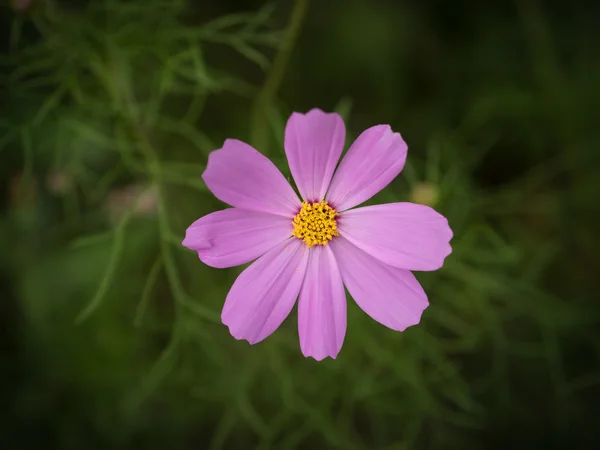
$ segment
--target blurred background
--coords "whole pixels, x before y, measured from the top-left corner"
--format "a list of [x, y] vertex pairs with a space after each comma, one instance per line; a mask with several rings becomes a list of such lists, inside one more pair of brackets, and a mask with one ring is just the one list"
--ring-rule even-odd
[[[0, 12], [0, 311], [1, 385], [0, 449], [366, 449], [581, 449], [599, 444], [600, 354], [599, 312], [600, 194], [600, 5], [595, 1], [489, 0], [386, 0], [206, 1], [158, 0], [3, 0]], [[399, 334], [375, 323], [349, 299], [347, 336], [339, 358], [318, 363], [301, 355], [294, 312], [276, 333], [255, 347], [233, 339], [220, 321], [220, 311], [229, 287], [243, 268], [216, 270], [204, 265], [180, 244], [187, 226], [196, 218], [223, 207], [208, 191], [200, 178], [209, 154], [229, 136], [251, 142], [289, 175], [282, 146], [283, 129], [289, 113], [314, 108], [340, 112], [347, 122], [349, 143], [368, 126], [387, 122], [409, 142], [408, 164], [402, 174], [370, 203], [412, 201], [431, 205], [448, 217], [454, 231], [453, 252], [439, 272], [417, 274], [431, 301], [419, 325]]]

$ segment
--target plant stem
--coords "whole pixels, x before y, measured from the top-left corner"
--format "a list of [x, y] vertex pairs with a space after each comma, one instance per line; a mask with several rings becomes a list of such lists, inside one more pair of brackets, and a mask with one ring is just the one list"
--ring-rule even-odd
[[267, 128], [266, 123], [269, 105], [272, 103], [280, 86], [288, 64], [291, 53], [299, 35], [308, 7], [308, 0], [296, 0], [294, 7], [291, 13], [288, 28], [283, 42], [276, 55], [271, 69], [255, 101], [251, 119], [250, 142], [256, 149], [264, 149], [266, 142], [266, 134]]

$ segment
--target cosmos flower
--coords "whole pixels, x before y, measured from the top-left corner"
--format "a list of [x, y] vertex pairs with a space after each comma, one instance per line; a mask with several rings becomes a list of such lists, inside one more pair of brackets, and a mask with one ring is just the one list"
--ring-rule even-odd
[[377, 125], [366, 130], [356, 139], [336, 169], [345, 143], [345, 126], [340, 115], [314, 109], [305, 114], [293, 113], [286, 124], [284, 146], [290, 169], [302, 200], [271, 161], [246, 143], [231, 139], [225, 141], [222, 148], [211, 153], [202, 179], [215, 196], [233, 207], [206, 215], [193, 223], [187, 230], [183, 245], [197, 252], [201, 262], [221, 269], [255, 261], [239, 275], [227, 295], [221, 317], [233, 337], [246, 340], [251, 344], [262, 341], [276, 330], [289, 314], [298, 298], [298, 329], [302, 353], [318, 360], [337, 356], [342, 346], [346, 330], [346, 298], [344, 286], [361, 309], [378, 322], [399, 332], [418, 323], [428, 303], [427, 296], [411, 271], [431, 271], [440, 268], [451, 251], [449, 242], [453, 234], [445, 218], [428, 206], [410, 203], [395, 203], [355, 208], [387, 186], [403, 169], [407, 154], [407, 146], [402, 137], [387, 125]]

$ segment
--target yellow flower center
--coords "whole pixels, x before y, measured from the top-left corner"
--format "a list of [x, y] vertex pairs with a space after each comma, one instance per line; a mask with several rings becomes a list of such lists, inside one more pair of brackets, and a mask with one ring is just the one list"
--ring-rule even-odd
[[294, 229], [292, 235], [304, 241], [309, 248], [315, 245], [327, 245], [333, 237], [338, 235], [336, 217], [338, 215], [336, 211], [328, 205], [327, 201], [313, 202], [315, 203], [302, 202], [302, 206], [300, 212], [293, 218], [293, 225]]

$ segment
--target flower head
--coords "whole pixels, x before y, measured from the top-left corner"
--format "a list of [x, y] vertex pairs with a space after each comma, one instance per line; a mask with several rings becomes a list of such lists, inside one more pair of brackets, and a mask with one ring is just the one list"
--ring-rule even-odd
[[216, 197], [233, 207], [201, 217], [187, 229], [183, 245], [197, 252], [204, 264], [219, 268], [232, 267], [256, 260], [239, 275], [228, 293], [222, 313], [222, 320], [236, 339], [244, 339], [253, 344], [263, 340], [276, 330], [289, 314], [298, 298], [298, 328], [302, 353], [321, 361], [326, 357], [335, 358], [341, 349], [346, 329], [346, 300], [344, 285], [362, 310], [381, 324], [398, 331], [419, 323], [423, 310], [428, 306], [427, 296], [410, 270], [432, 271], [440, 268], [451, 251], [449, 242], [453, 234], [445, 218], [428, 206], [410, 203], [395, 203], [355, 208], [388, 185], [402, 170], [406, 160], [407, 146], [402, 137], [387, 125], [378, 125], [365, 130], [352, 145], [336, 169], [345, 141], [345, 126], [339, 115], [314, 109], [305, 114], [293, 113], [286, 125], [284, 147], [291, 171], [302, 201], [275, 165], [255, 149], [238, 140], [227, 139], [222, 148], [210, 154], [203, 180]]

